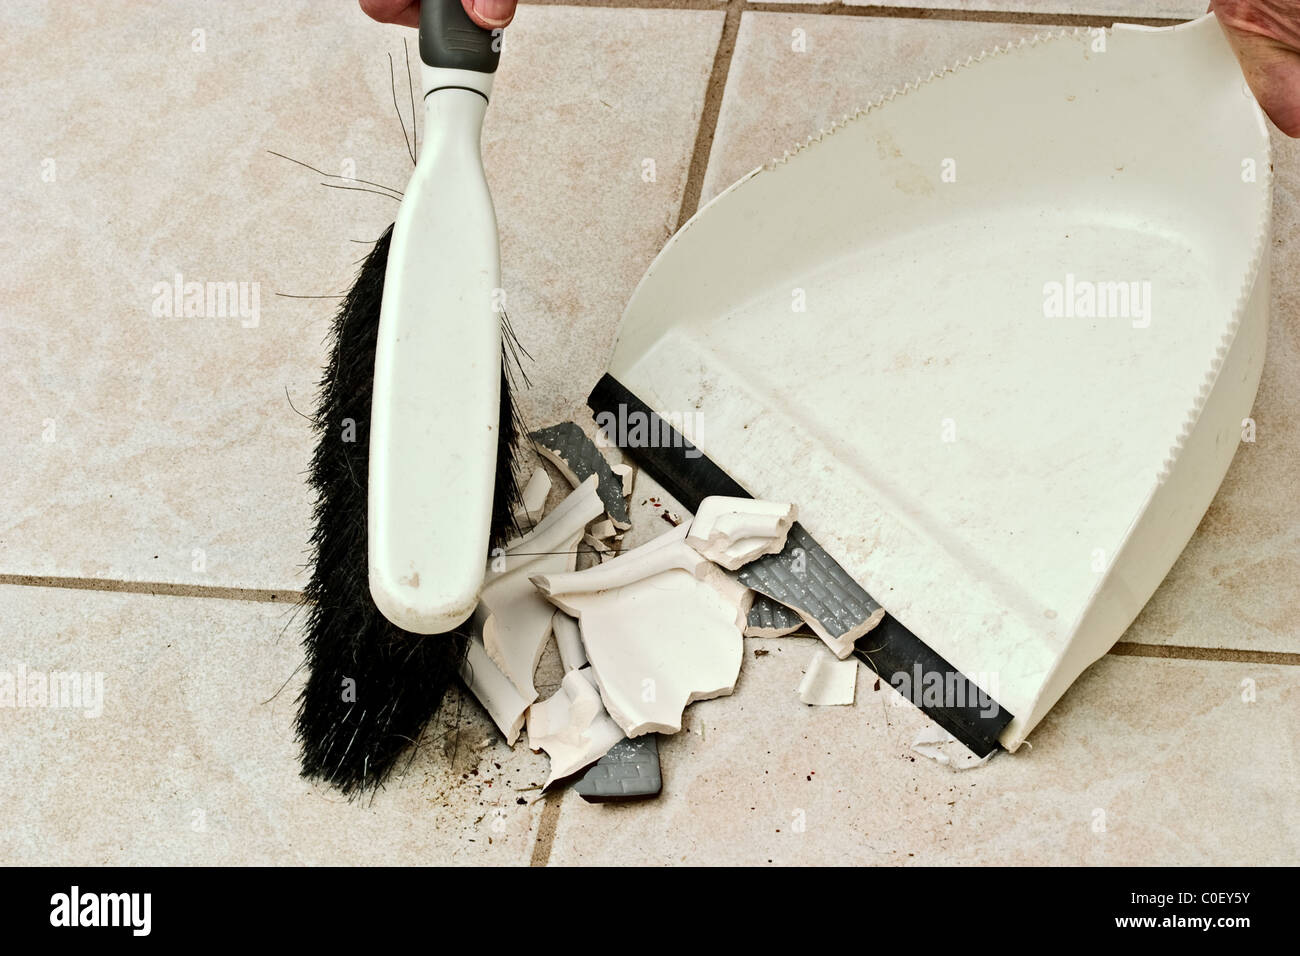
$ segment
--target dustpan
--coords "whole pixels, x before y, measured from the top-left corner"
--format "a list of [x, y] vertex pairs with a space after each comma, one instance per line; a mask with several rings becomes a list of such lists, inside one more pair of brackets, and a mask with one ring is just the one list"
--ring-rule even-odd
[[[898, 687], [923, 671], [948, 678], [945, 693], [912, 698], [977, 753], [1016, 748], [1083, 670], [1116, 642], [1162, 580], [1204, 515], [1242, 436], [1260, 377], [1267, 326], [1271, 172], [1268, 127], [1212, 14], [1179, 26], [1062, 32], [988, 52], [888, 96], [728, 188], [681, 228], [649, 268], [622, 316], [609, 370], [589, 399], [599, 424], [689, 508], [707, 494], [728, 493], [797, 503], [805, 533], [886, 612], [884, 623], [857, 641], [860, 655]], [[980, 706], [954, 698], [954, 690], [980, 691]], [[625, 428], [640, 415], [651, 417], [650, 429]]]

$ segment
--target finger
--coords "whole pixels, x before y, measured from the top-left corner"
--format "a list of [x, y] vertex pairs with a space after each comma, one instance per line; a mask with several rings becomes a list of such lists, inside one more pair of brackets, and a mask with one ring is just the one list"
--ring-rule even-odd
[[418, 28], [420, 0], [359, 0], [360, 6], [364, 13], [377, 21]]
[[1300, 137], [1300, 53], [1269, 37], [1229, 30], [1228, 37], [1244, 73], [1246, 79], [1261, 107], [1277, 127], [1289, 137]]
[[1300, 54], [1271, 43], [1265, 43], [1254, 60], [1253, 73], [1248, 68], [1247, 77], [1262, 107], [1277, 127], [1288, 136], [1293, 138], [1300, 137]]
[[463, 7], [474, 22], [486, 29], [498, 29], [503, 28], [509, 24], [513, 18], [517, 5], [517, 0], [461, 0]]

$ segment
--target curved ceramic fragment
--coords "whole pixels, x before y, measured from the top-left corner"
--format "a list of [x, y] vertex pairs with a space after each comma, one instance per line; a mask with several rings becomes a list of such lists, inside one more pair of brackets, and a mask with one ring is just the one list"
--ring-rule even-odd
[[583, 641], [602, 700], [610, 716], [630, 738], [653, 732], [675, 733], [681, 729], [683, 709], [691, 702], [731, 694], [739, 672], [743, 650], [742, 632], [753, 593], [684, 543], [686, 528], [681, 526], [609, 562], [581, 572], [533, 577], [534, 584], [558, 607], [579, 619]]
[[[604, 564], [577, 572], [533, 576], [532, 582], [546, 596], [565, 593], [592, 592], [617, 588], [632, 584], [669, 569], [679, 569], [691, 572], [693, 576], [701, 577], [707, 572], [710, 562], [693, 549], [681, 546], [688, 528], [680, 526]], [[560, 607], [560, 602], [552, 600]]]
[[480, 630], [486, 653], [529, 703], [536, 699], [533, 676], [551, 629], [554, 608], [535, 590], [528, 577], [539, 572], [572, 570], [576, 561], [576, 547], [588, 523], [603, 513], [604, 507], [597, 494], [597, 479], [593, 475], [573, 492], [530, 532], [508, 544], [504, 555], [497, 555], [491, 560], [475, 618]]
[[578, 622], [564, 612], [557, 609], [554, 613], [552, 625], [562, 666], [565, 672], [578, 669], [589, 663], [582, 641]]
[[461, 665], [460, 674], [469, 689], [484, 707], [502, 732], [507, 743], [513, 746], [525, 721], [525, 715], [537, 694], [534, 690], [531, 698], [525, 699], [513, 683], [488, 656], [480, 636], [475, 634], [471, 639], [466, 657]]
[[825, 647], [817, 647], [798, 689], [800, 700], [805, 704], [822, 706], [831, 705], [852, 705], [855, 698], [858, 664], [856, 659], [839, 660], [832, 656]]
[[571, 671], [563, 678], [560, 689], [549, 699], [530, 707], [527, 720], [530, 747], [534, 750], [545, 750], [551, 759], [550, 772], [544, 786], [548, 787], [556, 780], [569, 776], [600, 759], [615, 744], [624, 738], [624, 733], [610, 718], [605, 710], [598, 690], [589, 669]]
[[543, 516], [545, 504], [552, 486], [550, 478], [544, 467], [537, 467], [522, 492], [520, 507], [514, 511], [512, 516], [516, 527], [521, 530], [529, 529], [540, 522]]
[[797, 517], [797, 508], [791, 504], [722, 496], [710, 496], [702, 500], [691, 524], [686, 541], [703, 555], [728, 570], [734, 570], [763, 555], [780, 553], [784, 548], [787, 535]]

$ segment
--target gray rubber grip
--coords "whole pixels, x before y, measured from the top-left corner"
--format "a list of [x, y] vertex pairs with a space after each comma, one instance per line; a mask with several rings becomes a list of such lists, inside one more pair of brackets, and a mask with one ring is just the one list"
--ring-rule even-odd
[[502, 30], [484, 30], [473, 22], [465, 11], [460, 0], [422, 0], [419, 33], [419, 48], [422, 61], [432, 67], [470, 70], [485, 73], [493, 73], [497, 70]]

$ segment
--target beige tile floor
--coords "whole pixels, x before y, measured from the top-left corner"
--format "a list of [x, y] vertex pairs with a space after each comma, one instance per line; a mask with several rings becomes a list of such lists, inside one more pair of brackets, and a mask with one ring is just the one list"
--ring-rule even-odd
[[[797, 863], [829, 862], [1294, 863], [1300, 854], [1296, 736], [1300, 708], [1300, 338], [1297, 334], [1300, 151], [1278, 139], [1270, 352], [1257, 404], [1258, 442], [1242, 449], [1194, 540], [1118, 649], [1086, 673], [1020, 752], [957, 774], [909, 750], [925, 720], [861, 670], [855, 708], [804, 708], [794, 693], [811, 648], [806, 640], [750, 641], [736, 695], [692, 706], [687, 731], [662, 744], [666, 794], [656, 802], [621, 808], [590, 806], [570, 794], [538, 798], [546, 758], [504, 747], [473, 700], [454, 699], [399, 778], [369, 803], [353, 805], [297, 776], [291, 726], [300, 659], [295, 611], [311, 503], [302, 478], [312, 439], [298, 408], [311, 406], [331, 301], [275, 296], [337, 293], [362, 247], [393, 215], [382, 198], [322, 189], [310, 172], [266, 154], [271, 148], [327, 169], [400, 186], [410, 168], [393, 110], [387, 55], [401, 56], [403, 31], [370, 24], [345, 3], [139, 3], [113, 9], [21, 0], [0, 13], [6, 128], [0, 159], [12, 173], [0, 294], [0, 346], [10, 377], [0, 400], [0, 434], [9, 459], [0, 473], [0, 668], [102, 673], [104, 713], [1, 708], [0, 862]], [[485, 138], [515, 327], [538, 360], [525, 412], [538, 424], [576, 415], [608, 352], [618, 312], [650, 259], [694, 204], [859, 103], [933, 68], [1075, 14], [1180, 17], [1197, 12], [1183, 0], [958, 0], [877, 5], [862, 15], [664, 0], [601, 6], [525, 5], [511, 31]], [[188, 278], [259, 283], [258, 322], [152, 316], [155, 284]], [[117, 52], [90, 63], [47, 53], [89, 33]], [[807, 31], [807, 53], [790, 51], [793, 28]], [[647, 506], [635, 534], [659, 530]], [[636, 501], [656, 492], [643, 478]]]

